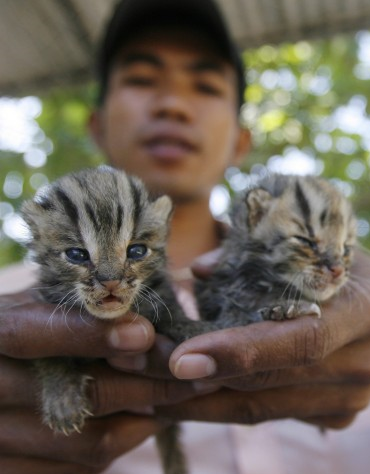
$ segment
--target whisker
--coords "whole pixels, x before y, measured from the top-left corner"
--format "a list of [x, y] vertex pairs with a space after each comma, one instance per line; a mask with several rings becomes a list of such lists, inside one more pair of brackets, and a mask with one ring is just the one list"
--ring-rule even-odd
[[93, 327], [93, 324], [86, 320], [83, 316], [84, 303], [82, 300], [80, 304], [79, 316], [82, 322], [87, 326]]
[[154, 311], [154, 315], [153, 322], [155, 322], [159, 321], [159, 311], [157, 303], [153, 297], [154, 295], [151, 294], [146, 288], [142, 287], [138, 290], [143, 299], [149, 303], [152, 307]]
[[[147, 290], [152, 297], [158, 302], [163, 305], [168, 313], [169, 316], [171, 321], [172, 321], [172, 315], [170, 310], [163, 299], [160, 296], [157, 292], [150, 287], [144, 284], [142, 284], [141, 287], [142, 289]], [[159, 314], [158, 317], [159, 319]]]
[[133, 300], [133, 304], [136, 310], [136, 314], [140, 314], [140, 307], [139, 303], [140, 304], [138, 300], [138, 296], [140, 296], [140, 294], [137, 295], [136, 294]]
[[72, 289], [65, 295], [63, 297], [58, 303], [49, 317], [46, 326], [47, 328], [50, 324], [50, 328], [52, 331], [52, 321], [55, 314], [58, 310], [61, 310], [63, 315], [64, 313], [64, 306], [68, 304], [76, 296], [75, 294], [76, 290]]
[[347, 284], [340, 288], [339, 293], [344, 293], [347, 297], [347, 301], [349, 305], [349, 311], [351, 312], [353, 307], [354, 297], [354, 292], [352, 288], [348, 285]]
[[[300, 283], [299, 285], [295, 285], [295, 291], [293, 301], [296, 304], [298, 304], [301, 296], [302, 294], [302, 290], [299, 288], [303, 286]], [[297, 299], [297, 297], [298, 293], [299, 295]]]
[[[366, 287], [364, 287], [358, 282], [349, 280], [345, 286], [347, 290], [347, 291], [351, 291], [352, 295], [352, 299], [354, 300], [356, 295], [360, 295], [366, 300], [364, 301], [370, 302], [370, 296], [368, 291]], [[361, 309], [363, 309], [363, 303], [362, 299], [357, 297], [355, 302], [360, 302], [361, 304]]]
[[281, 296], [280, 295], [280, 299], [284, 299], [284, 297], [287, 291], [289, 290], [287, 300], [290, 300], [293, 289], [294, 288], [296, 289], [295, 281], [299, 278], [300, 273], [298, 272], [296, 272], [293, 276], [290, 282], [288, 282]]
[[80, 301], [78, 294], [76, 294], [73, 302], [71, 304], [72, 298], [68, 303], [68, 305], [70, 305], [68, 309], [64, 314], [64, 320], [67, 327], [70, 332], [73, 332], [68, 323], [68, 316], [73, 307]]
[[297, 304], [298, 306], [301, 302], [303, 298], [303, 288], [304, 290], [303, 285], [304, 287], [303, 282], [300, 282], [300, 285], [296, 287], [299, 289], [299, 294], [297, 302]]
[[62, 286], [65, 284], [61, 282], [59, 282], [53, 285], [47, 286], [34, 287], [31, 287], [31, 290], [43, 290], [54, 289], [58, 287], [58, 286]]
[[359, 281], [353, 280], [349, 280], [345, 286], [347, 286], [353, 291], [361, 293], [361, 294], [367, 298], [369, 298], [369, 294], [367, 286], [363, 285], [363, 283]]
[[361, 276], [351, 274], [348, 279], [348, 282], [354, 282], [359, 284], [365, 288], [366, 288], [370, 289], [370, 281], [369, 281], [363, 277], [359, 277]]

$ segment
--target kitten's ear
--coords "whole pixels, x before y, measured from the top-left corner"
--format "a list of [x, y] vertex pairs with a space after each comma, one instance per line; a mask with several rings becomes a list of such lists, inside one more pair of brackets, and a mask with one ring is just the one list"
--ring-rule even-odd
[[22, 204], [21, 211], [21, 216], [26, 223], [31, 233], [34, 237], [39, 235], [41, 229], [45, 218], [45, 209], [38, 203], [32, 200], [27, 200]]
[[246, 203], [248, 211], [248, 223], [250, 228], [254, 228], [260, 222], [263, 217], [268, 211], [271, 205], [273, 198], [269, 192], [262, 188], [256, 188], [248, 192], [245, 198]]
[[153, 215], [157, 221], [163, 223], [167, 223], [167, 222], [171, 216], [173, 208], [172, 201], [167, 195], [163, 195], [155, 200], [151, 205], [151, 210], [153, 213]]

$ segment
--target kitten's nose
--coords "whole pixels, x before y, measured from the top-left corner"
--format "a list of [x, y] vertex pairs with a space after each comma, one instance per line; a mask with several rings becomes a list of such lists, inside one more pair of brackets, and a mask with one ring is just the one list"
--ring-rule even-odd
[[343, 275], [344, 271], [344, 270], [343, 266], [339, 265], [334, 265], [329, 267], [331, 273], [334, 279], [338, 278]]
[[111, 292], [115, 290], [119, 285], [120, 284], [120, 280], [103, 280], [105, 281], [100, 281], [101, 285], [103, 285], [107, 290]]

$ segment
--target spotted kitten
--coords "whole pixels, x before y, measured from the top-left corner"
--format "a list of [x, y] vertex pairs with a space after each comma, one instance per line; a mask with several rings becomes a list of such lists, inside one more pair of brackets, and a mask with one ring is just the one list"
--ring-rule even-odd
[[224, 244], [223, 256], [211, 278], [205, 282], [199, 282], [197, 290], [200, 312], [205, 320], [214, 321], [219, 328], [246, 324], [267, 319], [287, 319], [306, 314], [321, 315], [319, 304], [331, 298], [348, 280], [356, 237], [356, 223], [350, 204], [334, 186], [325, 180], [310, 176], [303, 177], [272, 174], [263, 179], [238, 200], [231, 213], [232, 225]]

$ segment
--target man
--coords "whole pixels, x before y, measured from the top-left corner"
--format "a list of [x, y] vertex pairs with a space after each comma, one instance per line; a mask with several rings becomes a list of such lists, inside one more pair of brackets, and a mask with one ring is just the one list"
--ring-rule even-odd
[[[187, 341], [175, 349], [170, 341], [155, 335], [152, 325], [143, 317], [129, 314], [117, 323], [89, 320], [88, 326], [71, 312], [66, 326], [63, 318], [54, 317], [52, 330], [47, 329], [47, 321], [54, 308], [34, 301], [31, 293], [25, 292], [2, 298], [0, 333], [0, 368], [2, 380], [0, 391], [0, 469], [2, 473], [99, 473], [156, 473], [161, 471], [150, 438], [172, 419], [214, 422], [185, 426], [185, 444], [192, 472], [235, 473], [341, 472], [333, 463], [329, 444], [341, 450], [341, 438], [331, 434], [323, 436], [317, 428], [295, 421], [273, 422], [250, 429], [232, 426], [226, 423], [252, 424], [277, 418], [295, 418], [322, 427], [344, 427], [350, 424], [358, 412], [367, 406], [370, 396], [370, 368], [367, 362], [370, 345], [369, 302], [360, 288], [350, 300], [342, 294], [324, 308], [322, 320], [308, 317], [281, 323], [269, 322], [207, 334]], [[204, 254], [213, 261], [211, 252], [219, 246], [222, 230], [212, 217], [208, 205], [211, 189], [221, 178], [226, 167], [239, 162], [249, 147], [249, 135], [239, 127], [238, 118], [243, 80], [240, 62], [219, 15], [209, 0], [126, 0], [120, 6], [108, 29], [99, 64], [101, 90], [99, 106], [91, 117], [90, 126], [92, 134], [113, 165], [140, 176], [152, 191], [168, 193], [176, 204], [168, 247], [170, 266], [180, 296], [189, 314], [191, 307], [191, 281], [188, 270], [196, 258]], [[29, 358], [71, 355], [106, 359], [95, 364], [92, 373], [94, 379], [89, 388], [95, 416], [88, 421], [82, 435], [52, 436], [49, 428], [41, 426], [37, 412], [37, 392]], [[367, 451], [354, 442], [345, 472], [366, 473], [370, 459]], [[354, 268], [357, 278], [370, 278], [369, 257], [358, 254]], [[210, 272], [209, 264], [198, 261], [197, 273]], [[343, 439], [359, 440], [353, 427]], [[145, 445], [131, 451], [145, 440]]]

